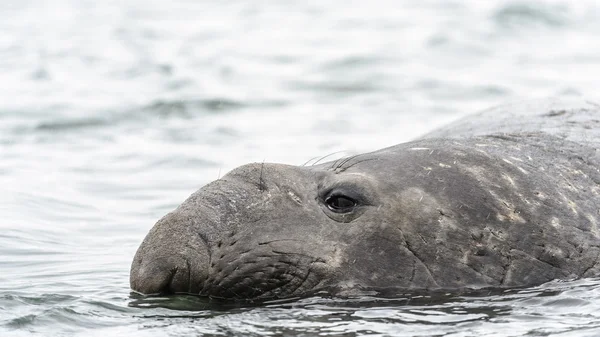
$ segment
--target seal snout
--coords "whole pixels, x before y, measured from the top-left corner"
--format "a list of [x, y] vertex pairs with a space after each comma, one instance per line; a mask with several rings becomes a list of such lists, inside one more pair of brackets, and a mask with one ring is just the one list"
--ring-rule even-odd
[[185, 214], [174, 212], [160, 220], [152, 229], [138, 249], [132, 263], [130, 277], [130, 286], [134, 291], [144, 294], [174, 294], [178, 293], [193, 294], [198, 294], [202, 288], [203, 284], [207, 277], [208, 265], [210, 259], [207, 244], [200, 236], [194, 233], [194, 227], [190, 223]]
[[132, 271], [130, 277], [131, 288], [137, 292], [144, 294], [163, 294], [186, 293], [191, 293], [195, 287], [190, 282], [190, 264], [182, 257], [174, 256], [174, 257], [136, 260], [132, 266]]

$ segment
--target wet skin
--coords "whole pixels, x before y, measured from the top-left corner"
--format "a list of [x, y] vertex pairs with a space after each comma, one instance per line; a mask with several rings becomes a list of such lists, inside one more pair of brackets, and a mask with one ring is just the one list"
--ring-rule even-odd
[[530, 108], [506, 107], [481, 113], [439, 130], [419, 140], [314, 166], [295, 166], [276, 164], [250, 164], [242, 166], [195, 192], [175, 210], [158, 221], [145, 238], [133, 260], [130, 279], [132, 289], [145, 294], [185, 293], [230, 299], [267, 299], [306, 295], [321, 290], [337, 294], [359, 289], [449, 289], [527, 286], [557, 279], [567, 279], [600, 275], [600, 233], [600, 179], [599, 128], [588, 128], [600, 119], [598, 107], [580, 101], [575, 107], [546, 103]]

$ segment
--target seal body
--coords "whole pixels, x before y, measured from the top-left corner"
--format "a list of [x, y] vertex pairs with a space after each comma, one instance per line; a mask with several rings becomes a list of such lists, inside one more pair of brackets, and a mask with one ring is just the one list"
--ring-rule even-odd
[[321, 290], [337, 293], [355, 289], [377, 289], [392, 288], [408, 290], [528, 286], [556, 279], [600, 276], [600, 108], [595, 104], [583, 102], [572, 105], [544, 102], [494, 109], [472, 116], [411, 142], [314, 166], [300, 167], [276, 164], [250, 164], [242, 166], [195, 192], [175, 210], [159, 220], [141, 244], [133, 260], [130, 277], [131, 289], [143, 293], [184, 293], [231, 299], [266, 299], [305, 295]]

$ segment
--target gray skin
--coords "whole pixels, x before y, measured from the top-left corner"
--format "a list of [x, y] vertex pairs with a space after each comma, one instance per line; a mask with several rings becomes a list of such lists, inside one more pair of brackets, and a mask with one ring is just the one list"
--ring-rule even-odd
[[322, 290], [337, 294], [359, 289], [383, 289], [418, 290], [529, 286], [556, 279], [600, 276], [600, 107], [594, 103], [580, 102], [573, 104], [546, 101], [507, 106], [485, 111], [438, 130], [418, 140], [332, 162], [304, 167], [276, 164], [250, 164], [242, 166], [195, 192], [175, 210], [159, 220], [146, 237], [134, 257], [130, 278], [131, 289], [144, 294], [186, 293], [228, 299], [268, 299], [307, 295]]

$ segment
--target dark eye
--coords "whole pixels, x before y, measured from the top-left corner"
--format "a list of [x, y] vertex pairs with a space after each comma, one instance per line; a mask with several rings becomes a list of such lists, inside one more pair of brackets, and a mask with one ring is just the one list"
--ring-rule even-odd
[[325, 202], [330, 210], [337, 213], [346, 213], [352, 211], [357, 204], [357, 202], [351, 198], [341, 195], [334, 195], [327, 198]]

